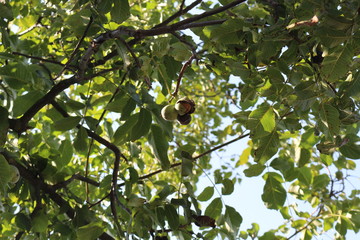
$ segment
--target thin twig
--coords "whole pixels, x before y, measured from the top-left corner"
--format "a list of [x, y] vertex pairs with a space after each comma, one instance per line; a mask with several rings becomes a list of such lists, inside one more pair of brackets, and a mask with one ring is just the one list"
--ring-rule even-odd
[[[250, 135], [251, 134], [243, 134], [245, 135], [241, 135], [238, 137], [222, 144], [215, 147], [207, 151], [192, 158], [193, 162], [194, 161], [200, 158], [217, 150], [226, 146], [242, 139]], [[139, 177], [138, 179], [141, 180], [147, 179], [164, 171], [165, 170], [160, 169], [145, 175]], [[180, 166], [182, 164], [181, 162], [177, 162], [170, 165], [170, 169]], [[125, 183], [122, 183], [118, 185], [119, 187], [125, 185]]]
[[69, 59], [63, 68], [55, 78], [55, 80], [60, 77], [63, 73], [68, 67], [73, 60], [74, 57], [78, 51], [87, 34], [88, 31], [93, 21], [93, 17], [91, 16], [90, 15], [90, 19], [82, 36], [75, 47], [75, 48], [72, 52], [69, 58]]
[[90, 184], [94, 186], [99, 187], [100, 185], [101, 184], [89, 178], [83, 176], [79, 174], [73, 174], [70, 178], [64, 181], [54, 184], [53, 187], [55, 189], [63, 188], [70, 184], [73, 180], [79, 180]]
[[27, 58], [39, 60], [39, 61], [51, 63], [56, 64], [61, 66], [65, 66], [66, 65], [54, 60], [46, 59], [39, 57], [33, 56], [18, 52], [12, 52], [12, 54], [22, 56]]
[[169, 101], [170, 102], [177, 96], [180, 86], [182, 78], [186, 69], [190, 66], [192, 62], [192, 61], [197, 57], [193, 54], [183, 65], [179, 73], [179, 75], [177, 79], [177, 83], [174, 92], [171, 93], [171, 97]]
[[154, 28], [158, 28], [166, 25], [182, 15], [183, 15], [188, 12], [192, 9], [197, 5], [201, 3], [203, 1], [201, 0], [197, 0], [195, 1], [190, 5], [184, 9], [185, 0], [183, 0], [180, 6], [180, 7], [179, 11], [174, 14], [167, 19], [165, 20], [161, 23], [153, 27]]

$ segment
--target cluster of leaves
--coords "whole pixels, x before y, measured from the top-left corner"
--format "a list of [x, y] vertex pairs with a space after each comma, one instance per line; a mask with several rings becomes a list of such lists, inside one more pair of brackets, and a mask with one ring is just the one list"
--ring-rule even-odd
[[[145, 1], [111, 0], [31, 1], [15, 0], [8, 3], [0, 3], [1, 44], [0, 51], [0, 156], [1, 237], [9, 238], [86, 239], [100, 238], [165, 239], [172, 235], [182, 239], [204, 238], [245, 239], [258, 237], [259, 228], [257, 224], [246, 231], [241, 231], [242, 216], [232, 207], [224, 204], [221, 198], [214, 193], [215, 186], [206, 187], [198, 196], [196, 184], [204, 169], [211, 169], [211, 152], [249, 136], [248, 147], [241, 154], [235, 168], [246, 166], [244, 177], [263, 176], [265, 184], [262, 199], [268, 208], [279, 210], [286, 222], [277, 229], [266, 232], [259, 239], [291, 238], [301, 232], [305, 240], [335, 228], [336, 238], [343, 239], [348, 230], [360, 231], [360, 190], [354, 189], [350, 194], [343, 191], [344, 182], [350, 179], [349, 173], [356, 168], [355, 160], [360, 158], [359, 125], [360, 74], [358, 70], [360, 3], [356, 0], [303, 1], [241, 0], [222, 0], [215, 4], [208, 1], [196, 0], [186, 6], [184, 1]], [[183, 126], [161, 119], [160, 110], [178, 94], [189, 97], [196, 101], [196, 112], [190, 125]], [[221, 195], [231, 195], [238, 177], [224, 165], [215, 171], [215, 183], [222, 186]], [[284, 205], [290, 195], [298, 201], [309, 203], [316, 213], [298, 210], [296, 204]], [[15, 184], [9, 183], [8, 164], [16, 165], [22, 178]], [[223, 119], [230, 119], [231, 124], [224, 126]], [[207, 202], [208, 206], [202, 210], [200, 202]], [[226, 143], [228, 136], [235, 138]]]

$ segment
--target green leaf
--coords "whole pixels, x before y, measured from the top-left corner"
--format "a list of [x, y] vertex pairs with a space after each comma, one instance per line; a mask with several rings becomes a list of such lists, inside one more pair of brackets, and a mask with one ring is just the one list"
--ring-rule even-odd
[[4, 156], [0, 154], [0, 185], [1, 189], [0, 193], [5, 191], [5, 188], [11, 179], [10, 165], [8, 163]]
[[149, 142], [156, 157], [160, 162], [161, 164], [162, 169], [165, 169], [163, 170], [169, 169], [170, 165], [170, 162], [168, 156], [168, 151], [169, 145], [166, 137], [163, 131], [160, 126], [152, 124], [151, 129], [151, 133], [149, 138]]
[[353, 54], [353, 49], [351, 45], [347, 44], [348, 45], [336, 47], [334, 51], [333, 51], [328, 54], [330, 55], [325, 56], [323, 61], [322, 64], [321, 72], [325, 79], [329, 82], [333, 82], [344, 76], [347, 72], [350, 65], [353, 59], [352, 60]]
[[220, 216], [222, 210], [222, 206], [223, 206], [220, 198], [216, 198], [212, 200], [212, 201], [208, 206], [205, 211], [205, 215], [210, 217], [216, 219]]
[[104, 231], [104, 227], [102, 226], [102, 222], [93, 222], [86, 225], [80, 227], [76, 232], [77, 239], [88, 240], [93, 240], [98, 238]]
[[265, 136], [269, 134], [275, 127], [275, 115], [273, 109], [269, 106], [266, 106], [258, 108], [251, 112], [248, 118], [247, 127], [252, 133], [253, 138], [257, 138]]
[[310, 186], [311, 182], [312, 184], [313, 176], [310, 169], [307, 167], [303, 167], [298, 169], [298, 177], [299, 181], [307, 186]]
[[282, 177], [278, 174], [273, 172], [269, 172], [264, 175], [264, 179], [266, 179], [266, 182], [263, 190], [262, 199], [264, 202], [267, 208], [272, 209], [278, 209], [284, 205], [286, 198], [286, 191], [281, 184], [283, 181]]
[[0, 4], [0, 14], [1, 18], [5, 18], [9, 21], [13, 20], [13, 13], [11, 7], [3, 2], [4, 3]]
[[215, 27], [215, 29], [211, 31], [210, 37], [212, 41], [215, 41], [224, 44], [238, 43], [240, 40], [239, 38], [241, 37], [240, 33], [244, 25], [242, 20], [238, 18], [239, 19], [231, 19], [227, 21], [226, 21], [219, 26]]
[[25, 113], [33, 104], [43, 96], [43, 93], [42, 93], [38, 91], [31, 91], [24, 95], [17, 97], [14, 102], [13, 115], [13, 117], [18, 117]]
[[139, 115], [138, 120], [134, 126], [133, 127], [130, 134], [130, 140], [133, 141], [134, 141], [140, 138], [141, 137], [146, 135], [149, 131], [152, 121], [152, 117], [151, 113], [147, 110], [143, 108], [140, 111]]
[[155, 211], [156, 216], [158, 224], [163, 228], [165, 225], [165, 210], [163, 206], [160, 206], [156, 208]]
[[276, 154], [278, 150], [280, 144], [279, 137], [276, 131], [275, 131], [270, 134], [260, 139], [258, 146], [255, 150], [254, 153], [254, 160], [259, 163], [263, 164]]
[[232, 181], [229, 179], [225, 178], [222, 183], [223, 185], [222, 190], [222, 194], [225, 195], [230, 195], [234, 190], [234, 185], [233, 181]]
[[257, 164], [250, 165], [247, 169], [244, 170], [244, 173], [246, 177], [248, 177], [259, 176], [263, 171], [266, 167], [264, 164], [257, 163]]
[[172, 44], [170, 48], [171, 49], [170, 54], [175, 60], [180, 62], [188, 60], [191, 56], [192, 55], [190, 50], [188, 46], [181, 42], [177, 42], [173, 44]]
[[251, 152], [251, 148], [249, 147], [244, 150], [243, 151], [240, 156], [238, 162], [236, 163], [236, 167], [243, 165], [247, 163], [248, 163]]
[[113, 137], [114, 139], [114, 143], [119, 145], [120, 144], [121, 144], [128, 140], [127, 139], [128, 134], [132, 129], [134, 125], [138, 122], [139, 116], [141, 114], [137, 113], [135, 114], [130, 116], [125, 123], [120, 126], [115, 132]]
[[360, 74], [358, 71], [357, 73], [353, 79], [349, 82], [347, 81], [342, 84], [340, 88], [341, 91], [342, 89], [342, 94], [345, 96], [350, 97], [355, 96], [359, 96], [360, 94]]
[[127, 104], [129, 100], [129, 97], [124, 94], [122, 93], [124, 92], [120, 92], [115, 98], [114, 101], [110, 102], [105, 108], [107, 110], [113, 112], [121, 113], [122, 112], [124, 108]]
[[75, 111], [85, 108], [86, 105], [80, 102], [70, 99], [68, 101], [67, 99], [66, 106], [67, 106], [74, 111]]
[[31, 219], [26, 215], [22, 213], [18, 213], [15, 218], [15, 222], [16, 226], [20, 228], [20, 229], [24, 229], [25, 230], [30, 231], [32, 225], [31, 223]]
[[32, 231], [41, 233], [46, 231], [48, 227], [48, 215], [46, 214], [42, 211], [39, 211], [32, 219]]
[[130, 7], [128, 1], [129, 0], [115, 0], [114, 3], [113, 7], [112, 7], [110, 12], [111, 18], [111, 20], [119, 24], [121, 23], [130, 17]]
[[84, 152], [88, 150], [88, 135], [86, 129], [84, 127], [80, 127], [74, 140], [74, 146], [75, 150], [79, 151], [80, 152]]
[[347, 144], [346, 144], [339, 149], [343, 156], [353, 159], [360, 159], [360, 145], [355, 144], [353, 143], [349, 143]]
[[121, 113], [121, 117], [120, 120], [127, 120], [132, 112], [135, 110], [136, 106], [136, 102], [131, 98], [129, 98], [128, 101], [123, 108]]
[[188, 158], [183, 157], [182, 159], [181, 166], [181, 176], [185, 177], [186, 176], [192, 176], [193, 174], [193, 160], [192, 160]]
[[213, 196], [214, 192], [214, 187], [206, 187], [200, 194], [197, 198], [197, 200], [202, 201], [207, 201]]
[[232, 206], [225, 205], [225, 219], [226, 223], [230, 226], [231, 231], [236, 235], [243, 220], [242, 216], [237, 212], [235, 208], [231, 207]]
[[138, 173], [133, 167], [129, 167], [128, 169], [130, 177], [130, 183], [134, 184], [137, 183], [139, 177]]
[[72, 144], [70, 140], [63, 140], [59, 148], [60, 156], [60, 157], [56, 159], [56, 163], [59, 168], [61, 168], [65, 166], [69, 163], [73, 156], [73, 148]]
[[320, 104], [319, 114], [322, 122], [327, 129], [331, 137], [335, 135], [338, 135], [340, 130], [340, 125], [339, 114], [338, 110], [329, 104], [328, 104], [322, 103], [324, 104]]
[[6, 142], [7, 140], [7, 136], [9, 125], [8, 115], [8, 111], [7, 109], [0, 106], [0, 148], [2, 148]]
[[65, 118], [64, 118], [55, 122], [54, 125], [54, 129], [57, 131], [67, 131], [76, 127], [79, 123], [81, 119], [81, 117], [67, 117]]
[[175, 207], [173, 205], [169, 204], [167, 204], [164, 209], [165, 211], [165, 215], [169, 225], [172, 230], [177, 230], [180, 224], [179, 220], [179, 216], [177, 212]]
[[322, 175], [315, 176], [313, 182], [313, 189], [316, 190], [320, 190], [324, 189], [329, 185], [330, 181], [330, 179], [328, 175], [326, 174], [320, 174]]

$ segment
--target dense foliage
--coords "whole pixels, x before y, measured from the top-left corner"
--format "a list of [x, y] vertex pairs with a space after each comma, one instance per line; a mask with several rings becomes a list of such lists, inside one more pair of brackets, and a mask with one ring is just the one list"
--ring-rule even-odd
[[[350, 229], [358, 233], [360, 226], [360, 190], [358, 186], [345, 189], [345, 184], [356, 177], [356, 160], [360, 158], [359, 132], [360, 76], [360, 2], [356, 0], [221, 0], [215, 3], [207, 0], [182, 1], [94, 0], [33, 0], [0, 1], [1, 44], [0, 49], [0, 239], [167, 239], [173, 236], [180, 239], [287, 239], [295, 238], [308, 239], [323, 234], [344, 240]], [[242, 217], [234, 208], [223, 202], [222, 195], [231, 195], [238, 181], [260, 175], [264, 181], [262, 200], [267, 208], [280, 211], [284, 219], [278, 228], [259, 234], [257, 224], [249, 230], [242, 226]], [[191, 98], [196, 105], [189, 124], [184, 126], [177, 121], [165, 121], [161, 116], [161, 108], [183, 97]], [[229, 162], [214, 168], [211, 153], [245, 138], [249, 139], [248, 144]], [[197, 181], [208, 171], [214, 183], [198, 193]], [[299, 204], [308, 204], [310, 211], [298, 208]]]

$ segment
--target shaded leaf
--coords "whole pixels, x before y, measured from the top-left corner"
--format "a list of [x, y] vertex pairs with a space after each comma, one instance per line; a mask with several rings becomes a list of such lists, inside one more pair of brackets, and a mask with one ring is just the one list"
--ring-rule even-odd
[[340, 125], [339, 114], [338, 110], [329, 104], [321, 104], [320, 107], [319, 112], [320, 118], [322, 122], [327, 129], [331, 137], [332, 136], [336, 135], [339, 133], [340, 129]]
[[343, 156], [353, 159], [360, 159], [360, 145], [358, 145], [353, 143], [349, 143], [347, 144], [346, 144], [339, 149]]
[[6, 186], [9, 182], [11, 178], [10, 166], [4, 156], [0, 154], [0, 185], [1, 191], [0, 193], [5, 191], [5, 188]]
[[8, 113], [7, 109], [0, 106], [0, 148], [3, 147], [7, 139], [7, 134], [9, 126]]
[[32, 225], [31, 223], [31, 219], [26, 215], [22, 213], [18, 213], [15, 218], [15, 222], [16, 226], [20, 228], [20, 229], [24, 229], [25, 230], [30, 231]]
[[32, 219], [32, 231], [37, 232], [45, 232], [47, 230], [48, 226], [48, 215], [46, 214], [42, 211], [39, 211]]
[[353, 53], [353, 49], [350, 44], [346, 44], [348, 45], [337, 47], [335, 51], [332, 51], [329, 55], [325, 56], [322, 65], [321, 71], [327, 81], [332, 82], [344, 76], [348, 70], [348, 68], [352, 60]]
[[140, 111], [139, 115], [138, 120], [134, 126], [132, 128], [130, 135], [130, 140], [133, 141], [134, 141], [140, 138], [141, 137], [146, 135], [149, 131], [152, 121], [152, 117], [151, 113], [147, 110], [143, 108]]
[[168, 156], [168, 149], [169, 145], [166, 137], [164, 134], [163, 130], [157, 125], [152, 125], [151, 128], [151, 133], [149, 138], [149, 142], [156, 157], [160, 162], [163, 169], [169, 169], [170, 165], [170, 162]]
[[71, 140], [63, 140], [59, 148], [60, 156], [60, 157], [56, 159], [56, 163], [59, 168], [61, 168], [65, 166], [69, 163], [73, 156], [73, 147], [71, 142], [69, 141]]
[[86, 129], [82, 127], [80, 127], [74, 140], [74, 147], [77, 151], [81, 152], [85, 152], [88, 148], [88, 135]]
[[244, 173], [246, 177], [248, 177], [259, 176], [263, 171], [266, 167], [265, 165], [258, 163], [256, 164], [250, 165], [246, 170], [245, 168]]
[[257, 147], [254, 152], [254, 159], [255, 161], [263, 164], [273, 156], [277, 153], [280, 144], [279, 140], [279, 136], [276, 131], [275, 131], [271, 133], [271, 134], [260, 139]]
[[237, 212], [235, 208], [226, 205], [225, 208], [225, 220], [228, 224], [233, 232], [234, 232], [236, 235], [239, 230], [241, 224], [243, 220], [242, 216]]
[[79, 123], [81, 119], [81, 117], [67, 117], [65, 118], [64, 118], [55, 122], [54, 125], [54, 129], [57, 131], [66, 131], [75, 128]]
[[267, 208], [272, 209], [278, 209], [282, 207], [285, 202], [286, 198], [286, 191], [283, 187], [281, 183], [283, 182], [282, 177], [278, 174], [273, 172], [269, 172], [264, 175], [266, 182], [263, 190], [262, 199], [264, 202]]
[[221, 191], [223, 195], [230, 195], [234, 190], [234, 185], [233, 181], [232, 181], [229, 179], [225, 178], [222, 182], [223, 185]]
[[216, 198], [212, 200], [212, 201], [208, 206], [205, 211], [205, 215], [215, 219], [219, 217], [221, 213], [222, 209], [222, 203], [220, 198]]
[[42, 93], [38, 91], [31, 91], [24, 95], [17, 97], [14, 102], [14, 107], [12, 113], [13, 113], [13, 117], [18, 117], [25, 113], [33, 104], [43, 96], [43, 93]]
[[76, 231], [76, 235], [78, 239], [91, 240], [96, 239], [103, 233], [104, 229], [101, 222], [93, 222], [86, 225], [82, 226]]
[[197, 200], [202, 201], [207, 201], [213, 196], [214, 192], [214, 187], [206, 187], [200, 194], [197, 198]]
[[194, 222], [197, 226], [202, 227], [210, 227], [214, 228], [216, 227], [215, 223], [215, 219], [212, 218], [207, 216], [199, 216], [193, 215]]
[[170, 204], [166, 204], [168, 205], [165, 205], [165, 215], [169, 225], [172, 230], [177, 230], [180, 224], [179, 220], [179, 216], [174, 206]]
[[116, 144], [121, 144], [127, 140], [128, 135], [133, 127], [137, 122], [139, 118], [139, 113], [136, 113], [128, 118], [125, 123], [122, 124], [115, 132], [113, 136], [115, 145]]
[[110, 12], [112, 22], [113, 21], [114, 21], [119, 24], [129, 18], [130, 14], [130, 7], [128, 1], [129, 0], [115, 0]]

